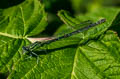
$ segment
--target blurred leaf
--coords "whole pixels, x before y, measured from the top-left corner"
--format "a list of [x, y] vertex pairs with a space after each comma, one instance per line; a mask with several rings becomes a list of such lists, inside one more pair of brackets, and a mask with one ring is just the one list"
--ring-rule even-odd
[[102, 6], [102, 2], [105, 0], [71, 0], [71, 4], [75, 14], [86, 13], [92, 10], [95, 10], [101, 7]]
[[26, 1], [19, 5], [6, 9], [1, 9], [0, 12], [0, 73], [6, 73], [6, 74], [11, 72], [15, 65], [19, 60], [21, 58], [22, 52], [22, 46], [27, 44], [30, 43], [27, 39], [28, 36], [32, 36], [40, 33], [44, 30], [47, 24], [47, 18], [46, 14], [44, 10], [44, 6], [37, 0], [26, 0]]
[[0, 10], [2, 8], [3, 9], [11, 7], [19, 4], [25, 1], [26, 0], [1, 0], [0, 3]]
[[57, 1], [58, 0], [41, 0], [41, 2], [46, 6], [44, 7], [48, 10], [53, 6], [51, 5]]
[[91, 2], [93, 1], [87, 0], [71, 0], [71, 5], [76, 15], [77, 12], [77, 14], [81, 13], [85, 13], [87, 9], [87, 5]]

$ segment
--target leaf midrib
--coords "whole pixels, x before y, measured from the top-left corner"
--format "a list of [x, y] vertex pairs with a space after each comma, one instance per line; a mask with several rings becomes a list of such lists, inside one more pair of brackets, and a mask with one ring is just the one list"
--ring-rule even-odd
[[73, 79], [72, 78], [74, 74], [74, 69], [76, 64], [75, 60], [76, 62], [77, 54], [78, 47], [77, 45], [76, 49], [77, 47], [76, 52], [74, 56], [73, 64], [71, 74], [71, 78], [69, 79]]
[[11, 37], [9, 38], [14, 38], [17, 39], [15, 38], [20, 39], [24, 39], [26, 37], [16, 36], [9, 34], [0, 32], [0, 35], [2, 36]]

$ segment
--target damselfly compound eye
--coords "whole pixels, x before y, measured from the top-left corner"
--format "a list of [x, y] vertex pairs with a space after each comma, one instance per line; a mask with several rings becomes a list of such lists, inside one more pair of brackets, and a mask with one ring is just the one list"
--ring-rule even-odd
[[24, 46], [22, 47], [23, 51], [23, 54], [27, 52], [29, 52], [29, 48]]

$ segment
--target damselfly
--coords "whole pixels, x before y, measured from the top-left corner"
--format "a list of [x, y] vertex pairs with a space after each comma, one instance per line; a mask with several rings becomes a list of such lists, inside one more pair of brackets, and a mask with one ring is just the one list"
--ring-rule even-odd
[[92, 23], [82, 28], [76, 30], [72, 32], [65, 34], [62, 36], [54, 38], [54, 39], [43, 42], [41, 42], [37, 41], [33, 43], [28, 46], [23, 46], [23, 50], [24, 50], [30, 53], [31, 57], [33, 55], [37, 57], [39, 56], [34, 52], [34, 49], [38, 48], [45, 45], [45, 44], [49, 44], [53, 42], [57, 41], [61, 39], [69, 37], [76, 34], [84, 31], [89, 29], [90, 28], [103, 23], [107, 20], [106, 19], [102, 19], [94, 23]]

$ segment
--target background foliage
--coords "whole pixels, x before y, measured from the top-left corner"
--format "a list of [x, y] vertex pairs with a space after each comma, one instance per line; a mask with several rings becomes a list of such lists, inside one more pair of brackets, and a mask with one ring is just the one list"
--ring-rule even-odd
[[[120, 4], [120, 0], [39, 0], [10, 0], [12, 1], [6, 0], [1, 0], [0, 3], [0, 78], [4, 79], [8, 78], [9, 79], [62, 79], [120, 79], [120, 50], [120, 38], [119, 40], [120, 33], [119, 28], [120, 30], [120, 10], [119, 8]], [[28, 39], [31, 37], [49, 37], [54, 35], [58, 35], [62, 33], [68, 33], [74, 31], [73, 27], [77, 29], [83, 26], [76, 27], [75, 25], [81, 22], [89, 20], [95, 22], [101, 19], [101, 18], [105, 18], [107, 21], [104, 23], [88, 30], [88, 31], [83, 32], [68, 38], [58, 41], [52, 43], [44, 46], [37, 49], [35, 53], [39, 55], [40, 59], [38, 65], [36, 57], [33, 57], [29, 59], [25, 59], [29, 56], [26, 54], [25, 56], [23, 53], [22, 47], [30, 44], [32, 42]], [[40, 51], [44, 49], [46, 51]], [[87, 25], [86, 23], [83, 25]]]

